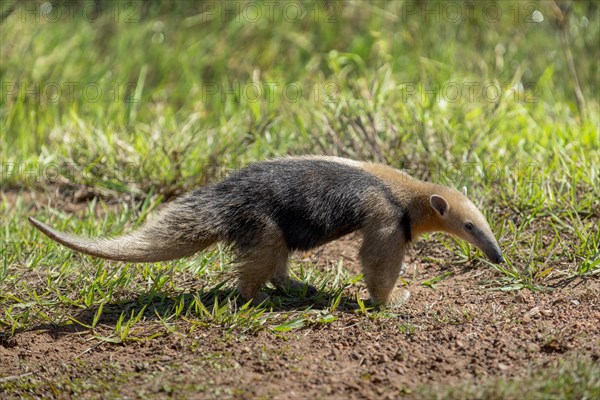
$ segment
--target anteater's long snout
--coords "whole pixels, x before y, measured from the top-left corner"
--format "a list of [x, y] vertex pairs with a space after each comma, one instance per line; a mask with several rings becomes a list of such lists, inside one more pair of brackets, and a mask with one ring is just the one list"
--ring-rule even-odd
[[492, 232], [489, 228], [485, 228], [481, 229], [475, 229], [475, 235], [472, 236], [469, 241], [483, 252], [488, 259], [492, 262], [496, 264], [500, 264], [504, 262], [504, 258], [502, 252], [498, 243], [495, 237]]
[[496, 242], [495, 240], [492, 240], [486, 248], [484, 252], [486, 255], [493, 263], [500, 264], [504, 262], [504, 258], [501, 250], [499, 246]]

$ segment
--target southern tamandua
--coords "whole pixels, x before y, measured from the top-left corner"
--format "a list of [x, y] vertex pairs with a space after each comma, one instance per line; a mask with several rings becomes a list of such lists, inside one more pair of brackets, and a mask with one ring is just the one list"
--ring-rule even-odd
[[354, 231], [361, 231], [363, 238], [360, 254], [365, 281], [373, 301], [393, 306], [408, 293], [402, 289], [394, 290], [408, 244], [424, 233], [438, 231], [450, 233], [475, 245], [494, 263], [501, 263], [503, 258], [500, 248], [484, 216], [465, 195], [454, 189], [414, 179], [405, 173], [384, 165], [334, 157], [306, 156], [281, 158], [249, 165], [220, 182], [202, 187], [185, 195], [170, 203], [140, 229], [127, 235], [108, 239], [87, 239], [59, 232], [32, 218], [28, 218], [32, 224], [50, 238], [76, 251], [111, 260], [135, 262], [154, 262], [174, 259], [192, 255], [219, 241], [230, 244], [237, 253], [240, 295], [246, 300], [263, 301], [267, 296], [258, 290], [269, 280], [278, 288], [297, 283], [288, 278], [288, 255], [295, 250], [308, 250], [339, 238]]

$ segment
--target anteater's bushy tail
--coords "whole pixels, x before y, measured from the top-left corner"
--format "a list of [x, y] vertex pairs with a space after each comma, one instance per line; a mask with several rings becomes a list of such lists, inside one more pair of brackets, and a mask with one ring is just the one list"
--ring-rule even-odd
[[196, 209], [191, 210], [189, 203], [177, 201], [169, 205], [152, 220], [139, 229], [130, 234], [118, 237], [106, 239], [90, 239], [56, 231], [49, 226], [30, 217], [29, 222], [51, 239], [74, 250], [90, 255], [110, 260], [136, 262], [153, 262], [170, 260], [192, 255], [222, 238], [215, 227], [215, 221], [202, 221], [206, 215]]

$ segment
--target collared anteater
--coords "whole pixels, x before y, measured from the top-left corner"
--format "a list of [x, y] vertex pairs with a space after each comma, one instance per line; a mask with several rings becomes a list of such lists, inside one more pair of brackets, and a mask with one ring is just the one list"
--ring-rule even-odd
[[441, 231], [455, 235], [475, 245], [495, 263], [503, 262], [502, 253], [484, 216], [465, 195], [453, 189], [415, 179], [400, 171], [380, 164], [359, 162], [337, 157], [287, 157], [249, 165], [220, 182], [202, 187], [185, 195], [170, 203], [142, 228], [127, 235], [110, 239], [86, 239], [59, 232], [30, 217], [30, 222], [50, 238], [76, 251], [106, 259], [135, 262], [156, 262], [189, 256], [219, 241], [230, 244], [238, 255], [239, 291], [244, 299], [262, 301], [266, 297], [259, 290], [268, 279], [278, 288], [294, 283], [288, 278], [287, 264], [290, 251], [311, 249], [358, 230], [363, 236], [360, 254], [366, 284], [374, 301], [392, 305], [407, 293], [401, 290], [393, 291], [400, 272], [407, 244], [423, 233]]

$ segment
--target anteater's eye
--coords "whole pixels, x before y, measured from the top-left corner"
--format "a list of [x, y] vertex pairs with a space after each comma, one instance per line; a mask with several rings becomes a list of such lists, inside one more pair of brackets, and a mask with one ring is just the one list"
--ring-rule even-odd
[[465, 225], [465, 229], [471, 231], [473, 230], [473, 224], [471, 222], [467, 222]]

